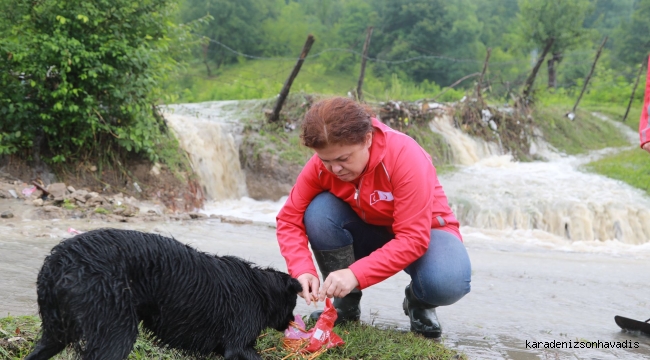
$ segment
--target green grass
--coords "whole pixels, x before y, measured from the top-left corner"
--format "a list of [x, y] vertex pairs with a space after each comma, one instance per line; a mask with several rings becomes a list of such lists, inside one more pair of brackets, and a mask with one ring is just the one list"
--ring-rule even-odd
[[[585, 109], [601, 113], [611, 118], [612, 120], [621, 121], [625, 114], [627, 108], [627, 104], [613, 104], [609, 103], [589, 104], [589, 103], [584, 106]], [[628, 115], [624, 124], [628, 125], [633, 131], [638, 131], [641, 112], [644, 105], [640, 102], [634, 102], [631, 107]]]
[[[205, 66], [200, 63], [190, 65], [187, 71], [169, 82], [166, 86], [168, 92], [178, 93], [178, 103], [221, 100], [266, 99], [276, 97], [295, 64], [295, 61], [281, 60], [252, 60], [224, 66], [218, 70], [212, 65], [212, 76], [208, 76]], [[344, 72], [329, 70], [326, 65], [315, 59], [305, 61], [291, 88], [291, 93], [313, 93], [344, 96], [357, 88], [359, 69]], [[400, 78], [395, 74], [383, 79], [376, 78], [368, 68], [365, 75], [363, 90], [365, 99], [371, 101], [383, 101], [391, 99], [414, 100], [433, 97], [442, 91], [438, 85], [426, 82], [418, 84]], [[460, 99], [465, 91], [452, 89], [444, 94], [438, 101], [454, 101]]]
[[559, 150], [569, 154], [579, 154], [607, 147], [616, 147], [629, 145], [627, 141], [620, 131], [610, 124], [603, 121], [592, 115], [590, 111], [579, 108], [576, 112], [576, 119], [571, 121], [564, 115], [570, 111], [572, 106], [560, 105], [546, 105], [538, 104], [533, 113], [534, 123], [540, 127], [543, 133], [544, 139]]
[[78, 207], [73, 203], [72, 203], [70, 199], [65, 199], [63, 202], [62, 206], [64, 209], [71, 210], [75, 209]]
[[639, 148], [631, 150], [624, 151], [588, 164], [585, 166], [589, 170], [604, 175], [608, 177], [626, 182], [630, 185], [643, 190], [650, 196], [650, 154]]
[[101, 207], [97, 207], [96, 209], [95, 207], [94, 213], [101, 214], [108, 214], [111, 212], [106, 209]]
[[[337, 326], [334, 330], [345, 342], [344, 346], [327, 351], [317, 358], [321, 360], [356, 359], [374, 360], [389, 359], [464, 359], [465, 356], [447, 348], [440, 344], [409, 333], [404, 333], [393, 330], [384, 330], [363, 324], [351, 324], [343, 326]], [[29, 316], [0, 318], [0, 360], [16, 360], [21, 359], [31, 351], [40, 328], [40, 320], [36, 317]], [[142, 331], [128, 359], [145, 359], [188, 360], [196, 358], [169, 349], [156, 346], [151, 336]], [[267, 330], [261, 334], [256, 345], [256, 349], [265, 360], [281, 359], [291, 353], [282, 348], [283, 334], [274, 330]], [[71, 349], [67, 349], [53, 359], [58, 360], [75, 358]], [[22, 337], [25, 341], [9, 344], [7, 340], [14, 337]], [[213, 356], [206, 359], [220, 359], [222, 358]]]

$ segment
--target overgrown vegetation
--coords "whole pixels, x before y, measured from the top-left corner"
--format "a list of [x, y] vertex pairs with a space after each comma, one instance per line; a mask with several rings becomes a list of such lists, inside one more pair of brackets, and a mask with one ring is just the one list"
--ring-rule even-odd
[[[343, 347], [329, 350], [317, 358], [321, 360], [366, 359], [372, 360], [415, 359], [431, 360], [456, 359], [465, 359], [463, 355], [448, 349], [436, 342], [409, 333], [405, 333], [390, 329], [384, 330], [365, 324], [350, 324], [342, 326], [337, 326], [334, 330], [346, 343]], [[40, 328], [40, 320], [36, 317], [27, 316], [11, 317], [0, 318], [0, 359], [13, 360], [20, 360], [29, 353], [38, 337], [38, 332]], [[133, 350], [128, 359], [137, 359], [194, 360], [195, 358], [164, 347], [158, 347], [154, 338], [145, 331], [141, 331]], [[285, 358], [292, 354], [282, 347], [283, 333], [268, 329], [259, 336], [256, 349], [264, 359], [275, 360]], [[67, 349], [54, 359], [65, 360], [75, 358], [71, 350]], [[223, 358], [211, 356], [207, 359], [219, 359]]]
[[152, 161], [162, 161], [174, 169], [187, 165], [175, 155], [179, 147], [169, 137], [167, 128], [156, 106], [166, 98], [159, 85], [178, 68], [177, 60], [182, 49], [179, 39], [188, 44], [189, 27], [176, 25], [171, 21], [175, 13], [174, 2], [167, 0], [148, 0], [143, 2], [46, 0], [37, 2], [0, 0], [0, 10], [6, 15], [0, 23], [0, 155], [16, 154], [37, 164], [43, 161], [51, 165], [89, 161], [119, 167], [126, 158], [133, 155]]

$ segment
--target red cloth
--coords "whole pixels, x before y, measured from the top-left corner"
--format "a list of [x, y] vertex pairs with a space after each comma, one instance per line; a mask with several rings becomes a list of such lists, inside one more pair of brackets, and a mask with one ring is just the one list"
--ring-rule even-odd
[[641, 115], [639, 127], [640, 145], [642, 148], [644, 144], [650, 142], [650, 125], [648, 121], [649, 120], [650, 104], [650, 55], [648, 61], [648, 71], [646, 80], [646, 84], [643, 109]]
[[370, 255], [357, 261], [349, 267], [357, 278], [362, 289], [384, 280], [402, 270], [419, 258], [426, 252], [429, 245], [431, 228], [439, 228], [454, 234], [460, 239], [459, 226], [440, 184], [430, 157], [413, 139], [373, 119], [374, 132], [367, 169], [361, 177], [358, 190], [353, 183], [342, 181], [328, 171], [316, 154], [311, 158], [302, 170], [285, 204], [277, 216], [277, 237], [281, 252], [286, 261], [289, 273], [295, 277], [308, 272], [318, 277], [309, 248], [303, 221], [304, 212], [314, 197], [325, 190], [348, 203], [361, 218], [369, 224], [385, 226], [395, 234], [395, 238]]

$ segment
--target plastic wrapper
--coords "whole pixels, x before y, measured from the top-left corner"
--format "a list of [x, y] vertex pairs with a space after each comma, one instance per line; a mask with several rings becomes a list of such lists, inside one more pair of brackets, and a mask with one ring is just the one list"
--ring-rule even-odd
[[[334, 347], [343, 345], [344, 341], [333, 331], [334, 325], [338, 315], [329, 298], [325, 300], [325, 307], [323, 312], [313, 328], [308, 330], [305, 329], [305, 325], [300, 316], [296, 315], [295, 320], [285, 332], [283, 344], [285, 348], [291, 351], [295, 354], [300, 354], [302, 358], [313, 359], [328, 349]], [[312, 354], [309, 356], [305, 355]]]

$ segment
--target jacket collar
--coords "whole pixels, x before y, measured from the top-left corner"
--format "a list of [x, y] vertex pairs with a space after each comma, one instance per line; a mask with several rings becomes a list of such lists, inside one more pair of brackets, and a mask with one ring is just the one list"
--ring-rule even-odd
[[369, 162], [365, 173], [372, 172], [378, 164], [382, 161], [385, 156], [386, 152], [386, 134], [384, 128], [387, 126], [375, 118], [372, 118], [372, 122], [374, 129], [373, 138], [370, 150]]

